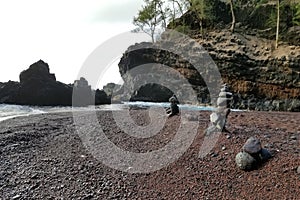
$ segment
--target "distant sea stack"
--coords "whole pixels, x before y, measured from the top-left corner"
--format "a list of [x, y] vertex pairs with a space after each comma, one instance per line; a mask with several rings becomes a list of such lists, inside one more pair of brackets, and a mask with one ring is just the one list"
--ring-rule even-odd
[[49, 106], [61, 105], [65, 106], [70, 105], [72, 94], [72, 87], [69, 86], [60, 82], [56, 81], [55, 75], [50, 73], [49, 66], [48, 64], [41, 60], [33, 64], [25, 71], [21, 72], [20, 77], [20, 87], [15, 100], [19, 104]]
[[[22, 71], [19, 77], [21, 82], [16, 82], [10, 81], [6, 83], [0, 83], [0, 103], [16, 104], [21, 105], [53, 106], [72, 106], [73, 85], [68, 85], [60, 82], [56, 80], [55, 74], [50, 73], [49, 65], [45, 61], [40, 60], [31, 65], [27, 70]], [[81, 87], [85, 93], [82, 97], [82, 102], [80, 106], [92, 105], [95, 101], [91, 98], [95, 97], [95, 94], [88, 85], [87, 81], [83, 83], [85, 83], [85, 87]], [[108, 103], [107, 99], [108, 97], [102, 94], [101, 99], [96, 99], [97, 104]], [[76, 86], [75, 91], [83, 81], [82, 79], [74, 82]]]

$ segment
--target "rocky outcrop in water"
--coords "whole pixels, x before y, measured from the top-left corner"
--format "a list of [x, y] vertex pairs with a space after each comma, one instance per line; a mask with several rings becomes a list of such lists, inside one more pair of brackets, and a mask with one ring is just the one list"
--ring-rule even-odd
[[100, 90], [98, 89], [94, 92], [95, 98], [95, 105], [107, 104], [111, 104], [111, 96], [107, 95], [107, 94], [104, 90]]
[[20, 85], [20, 83], [19, 82], [9, 81], [5, 83], [0, 83], [0, 103], [14, 103], [15, 100], [14, 99], [19, 89]]
[[41, 60], [31, 65], [28, 69], [21, 72], [20, 77], [20, 83], [12, 82], [4, 83], [4, 87], [2, 87], [0, 91], [1, 97], [1, 103], [9, 103], [25, 105], [45, 105], [49, 106], [60, 105], [70, 105], [72, 97], [72, 88], [69, 86], [60, 82], [56, 81], [55, 75], [50, 73], [48, 64]]
[[75, 80], [73, 87], [73, 98], [72, 98], [74, 107], [75, 106], [82, 106], [91, 105], [93, 101], [93, 95], [91, 87], [88, 83], [88, 82], [85, 78], [81, 77], [79, 80]]
[[[16, 104], [23, 105], [53, 106], [72, 106], [73, 85], [68, 85], [57, 81], [55, 75], [50, 73], [49, 66], [48, 64], [41, 60], [31, 65], [28, 69], [21, 72], [20, 77], [20, 82], [16, 82], [10, 81], [6, 83], [0, 83], [0, 103]], [[74, 89], [77, 95], [80, 94], [80, 102], [75, 101], [74, 105], [79, 106], [84, 106], [94, 104], [95, 91], [92, 90], [85, 79], [81, 79], [77, 81], [76, 80], [74, 85]], [[103, 92], [98, 91], [96, 96], [97, 98], [96, 103], [99, 104], [108, 103], [108, 96]]]

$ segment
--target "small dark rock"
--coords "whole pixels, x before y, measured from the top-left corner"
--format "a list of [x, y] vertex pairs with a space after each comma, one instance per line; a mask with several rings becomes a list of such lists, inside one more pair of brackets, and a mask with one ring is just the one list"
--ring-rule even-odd
[[290, 137], [291, 140], [297, 140], [297, 137], [293, 135], [293, 136]]
[[246, 142], [243, 147], [242, 149], [246, 152], [250, 154], [256, 154], [260, 152], [262, 148], [260, 140], [256, 138], [252, 137], [250, 137]]
[[263, 148], [262, 149], [259, 156], [260, 156], [260, 159], [264, 162], [270, 159], [271, 157], [272, 159], [272, 155], [267, 149]]

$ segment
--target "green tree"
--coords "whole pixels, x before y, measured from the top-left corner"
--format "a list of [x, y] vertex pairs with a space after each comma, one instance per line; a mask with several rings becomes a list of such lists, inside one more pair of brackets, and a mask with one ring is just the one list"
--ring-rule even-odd
[[206, 21], [213, 20], [212, 7], [210, 3], [210, 1], [206, 0], [188, 0], [188, 1], [190, 5], [190, 10], [191, 10], [195, 13], [197, 17], [199, 22], [200, 30], [202, 37], [204, 36], [203, 31], [204, 21]]
[[150, 35], [153, 43], [155, 40], [155, 35], [159, 25], [161, 25], [161, 23], [166, 23], [164, 22], [163, 22], [165, 18], [161, 16], [162, 12], [159, 7], [161, 2], [160, 0], [144, 0], [145, 5], [141, 7], [143, 8], [142, 9], [138, 11], [138, 15], [133, 19], [133, 24], [137, 26], [144, 32]]
[[[175, 19], [181, 16], [187, 11], [188, 5], [188, 1], [186, 0], [168, 0], [169, 10], [169, 20], [171, 23], [172, 28], [174, 28]], [[185, 25], [184, 23], [183, 25]]]
[[[272, 0], [266, 2], [273, 5], [276, 7], [276, 12], [272, 11], [270, 15], [269, 19], [266, 24], [272, 28], [276, 27], [275, 46], [277, 49], [278, 47], [280, 32], [284, 31], [285, 28], [288, 27], [288, 24], [293, 24], [300, 25], [300, 1], [298, 0], [297, 2], [294, 0]], [[293, 17], [290, 17], [283, 13], [284, 8], [288, 8], [288, 10], [292, 12]], [[282, 26], [281, 23], [283, 21], [287, 22], [285, 27]], [[265, 3], [265, 1], [260, 1]]]
[[293, 20], [292, 18], [293, 22], [292, 20], [293, 25], [295, 25], [300, 26], [300, 2], [294, 2], [293, 7]]
[[267, 21], [267, 26], [271, 27], [272, 28], [276, 27], [275, 40], [275, 47], [278, 48], [279, 37], [280, 29], [281, 11], [281, 7], [282, 7], [285, 0], [268, 0], [270, 1], [263, 0], [259, 0], [256, 7], [257, 9], [261, 6], [265, 5], [266, 4], [272, 5], [276, 8], [276, 12], [272, 11], [271, 10], [269, 18]]
[[153, 0], [155, 5], [157, 8], [158, 14], [161, 21], [161, 25], [162, 29], [164, 29], [165, 30], [167, 26], [168, 20], [168, 16], [169, 10], [165, 5], [166, 2], [163, 0]]

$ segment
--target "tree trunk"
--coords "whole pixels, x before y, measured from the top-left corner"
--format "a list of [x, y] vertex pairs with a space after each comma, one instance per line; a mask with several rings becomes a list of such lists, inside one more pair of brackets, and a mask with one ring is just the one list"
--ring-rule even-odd
[[234, 33], [236, 21], [235, 15], [234, 11], [233, 0], [229, 0], [231, 12], [232, 18], [232, 24], [230, 29], [232, 33]]
[[277, 5], [277, 21], [276, 36], [275, 47], [278, 48], [279, 33], [280, 19], [280, 0], [278, 0]]
[[202, 39], [204, 39], [203, 27], [203, 23], [202, 18], [199, 23], [200, 27], [200, 31]]
[[161, 4], [160, 2], [157, 3], [159, 11], [159, 12], [162, 18], [162, 26], [164, 30], [165, 30], [167, 26], [166, 17]]

